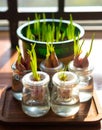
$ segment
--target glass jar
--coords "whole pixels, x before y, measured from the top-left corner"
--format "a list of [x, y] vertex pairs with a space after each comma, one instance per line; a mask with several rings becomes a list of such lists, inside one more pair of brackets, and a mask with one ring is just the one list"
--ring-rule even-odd
[[[52, 76], [52, 81], [54, 85], [52, 90], [51, 99], [51, 108], [54, 113], [60, 116], [65, 117], [72, 117], [70, 118], [74, 117], [79, 110], [80, 105], [79, 96], [79, 92], [77, 86], [77, 85], [79, 81], [77, 75], [71, 72], [65, 71], [63, 72], [59, 72], [55, 73], [53, 77]], [[66, 80], [62, 80], [61, 81], [60, 76], [63, 75], [66, 77]]]
[[24, 113], [32, 117], [39, 117], [45, 115], [47, 112], [48, 114], [48, 112], [50, 108], [50, 96], [49, 92], [48, 85], [50, 79], [48, 74], [47, 73], [38, 71], [39, 76], [40, 74], [41, 80], [39, 81], [34, 81], [32, 72], [28, 74], [25, 75], [22, 80], [24, 86], [23, 88], [22, 105], [22, 109]]
[[22, 78], [23, 76], [31, 71], [32, 70], [25, 70], [21, 72], [17, 69], [15, 63], [13, 63], [11, 67], [12, 69], [13, 74], [12, 77], [12, 93], [14, 98], [20, 101], [22, 100], [22, 87], [23, 89]]
[[55, 73], [60, 71], [64, 69], [64, 64], [61, 62], [59, 62], [59, 65], [57, 67], [51, 68], [46, 67], [44, 62], [43, 60], [40, 64], [40, 70], [47, 73], [47, 75], [48, 73], [50, 77], [50, 81], [49, 86], [52, 87], [52, 77]]
[[80, 102], [85, 102], [91, 99], [93, 94], [93, 79], [92, 75], [93, 69], [94, 69], [92, 65], [89, 64], [89, 66], [85, 68], [78, 68], [73, 65], [73, 61], [71, 61], [68, 66], [68, 70], [77, 74], [79, 78], [80, 81], [78, 87], [79, 85], [79, 92]]

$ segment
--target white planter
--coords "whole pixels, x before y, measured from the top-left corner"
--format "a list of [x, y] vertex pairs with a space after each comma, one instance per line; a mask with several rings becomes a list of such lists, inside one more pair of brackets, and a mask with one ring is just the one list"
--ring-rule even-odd
[[[71, 72], [66, 71], [64, 72], [59, 72], [55, 73], [52, 79], [52, 81], [54, 85], [52, 92], [51, 99], [51, 107], [53, 112], [58, 115], [64, 117], [72, 117], [76, 115], [76, 114], [79, 110], [80, 103], [79, 100], [79, 92], [77, 86], [79, 80], [78, 79], [77, 75]], [[67, 76], [66, 80], [65, 81], [60, 79], [59, 77], [62, 75], [63, 75], [63, 74]]]
[[50, 79], [48, 74], [47, 73], [38, 71], [38, 74], [41, 76], [41, 80], [39, 81], [35, 81], [34, 82], [32, 73], [30, 73], [24, 76], [22, 80], [24, 86], [23, 89], [22, 104], [22, 108], [24, 112], [25, 113], [30, 116], [35, 117], [39, 117], [45, 115], [47, 112], [48, 114], [48, 112], [50, 108], [50, 96], [49, 92], [48, 85]]

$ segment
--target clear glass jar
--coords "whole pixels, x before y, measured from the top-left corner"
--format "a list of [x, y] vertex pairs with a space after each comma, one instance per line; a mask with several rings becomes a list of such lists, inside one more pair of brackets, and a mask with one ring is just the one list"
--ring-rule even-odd
[[61, 62], [59, 62], [59, 65], [57, 67], [51, 68], [46, 67], [44, 62], [43, 60], [40, 64], [40, 70], [47, 73], [48, 75], [49, 73], [50, 78], [50, 82], [49, 86], [52, 87], [52, 77], [55, 73], [60, 71], [64, 69], [64, 64]]
[[[65, 117], [72, 117], [70, 118], [74, 117], [79, 110], [80, 105], [79, 96], [79, 92], [77, 86], [77, 85], [79, 81], [77, 75], [71, 72], [65, 71], [63, 72], [59, 72], [55, 73], [53, 77], [52, 76], [52, 81], [54, 85], [52, 90], [51, 99], [51, 108], [54, 113], [60, 116]], [[64, 80], [66, 81], [60, 79], [60, 76], [64, 74], [67, 78], [67, 80]]]
[[12, 78], [12, 93], [14, 98], [20, 101], [22, 100], [22, 87], [23, 89], [22, 78], [23, 76], [31, 71], [32, 70], [25, 70], [21, 72], [17, 69], [15, 63], [13, 63], [11, 67], [13, 73]]
[[78, 68], [73, 65], [73, 61], [71, 61], [68, 66], [68, 70], [77, 74], [79, 78], [80, 81], [78, 87], [79, 85], [79, 92], [80, 102], [85, 102], [91, 99], [93, 94], [93, 79], [92, 75], [93, 69], [94, 69], [92, 65], [89, 64], [89, 66], [85, 68]]
[[48, 74], [47, 73], [38, 71], [38, 73], [41, 77], [41, 80], [39, 81], [34, 81], [33, 78], [32, 72], [28, 74], [25, 75], [22, 80], [24, 86], [23, 88], [22, 105], [22, 109], [24, 113], [32, 117], [39, 117], [45, 115], [50, 109], [50, 96], [49, 92], [48, 85], [50, 79]]

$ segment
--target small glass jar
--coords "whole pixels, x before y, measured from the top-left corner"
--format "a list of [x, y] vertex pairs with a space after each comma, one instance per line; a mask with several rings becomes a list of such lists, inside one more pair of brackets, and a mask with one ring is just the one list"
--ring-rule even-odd
[[24, 86], [23, 88], [22, 105], [22, 109], [24, 113], [32, 117], [39, 117], [45, 115], [50, 109], [50, 96], [49, 92], [48, 85], [50, 79], [48, 74], [47, 73], [38, 71], [39, 76], [40, 74], [41, 80], [39, 81], [34, 81], [32, 72], [28, 74], [25, 75], [22, 80]]
[[13, 74], [12, 77], [12, 93], [14, 98], [20, 101], [22, 100], [22, 87], [23, 89], [22, 78], [23, 76], [31, 71], [32, 70], [25, 70], [21, 72], [17, 69], [15, 63], [13, 63], [11, 67], [12, 69]]
[[93, 94], [93, 79], [92, 75], [93, 69], [94, 69], [92, 65], [89, 64], [89, 66], [85, 68], [78, 68], [74, 66], [73, 61], [71, 61], [68, 66], [68, 70], [77, 74], [79, 78], [80, 81], [78, 87], [79, 85], [79, 92], [80, 102], [85, 102], [91, 99]]
[[[59, 72], [55, 73], [53, 77], [52, 76], [52, 81], [54, 85], [52, 90], [51, 99], [51, 107], [53, 112], [58, 115], [64, 117], [68, 117], [72, 118], [76, 115], [79, 110], [80, 105], [79, 96], [79, 92], [77, 86], [77, 85], [79, 81], [77, 75], [72, 72], [65, 71], [63, 72]], [[67, 79], [65, 81], [60, 79], [61, 74], [62, 75], [65, 75]]]
[[40, 64], [40, 70], [47, 73], [48, 75], [49, 73], [50, 78], [50, 82], [49, 86], [52, 87], [52, 77], [55, 73], [60, 71], [64, 69], [64, 64], [61, 62], [58, 63], [60, 64], [56, 67], [50, 68], [46, 67], [44, 62], [43, 60]]

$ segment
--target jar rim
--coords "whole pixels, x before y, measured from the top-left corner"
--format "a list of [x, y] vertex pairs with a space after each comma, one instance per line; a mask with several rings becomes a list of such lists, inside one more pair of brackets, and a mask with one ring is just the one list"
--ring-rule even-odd
[[60, 61], [59, 60], [59, 65], [56, 67], [51, 68], [47, 67], [43, 64], [45, 64], [45, 61], [42, 61], [40, 64], [40, 70], [44, 71], [45, 70], [49, 72], [54, 72], [63, 68], [64, 68], [64, 64]]
[[74, 66], [74, 61], [71, 61], [68, 66], [68, 69], [78, 71], [87, 71], [85, 72], [93, 71], [94, 67], [92, 65], [91, 63], [90, 65], [90, 62], [88, 67], [81, 68], [77, 67]]
[[[67, 71], [63, 71], [55, 73], [53, 77], [52, 76], [52, 80], [53, 84], [60, 85], [58, 86], [62, 85], [63, 86], [64, 85], [65, 86], [78, 84], [79, 80], [77, 75], [75, 73]], [[66, 74], [68, 76], [68, 80], [64, 80], [66, 81], [60, 79], [59, 76], [62, 74]]]
[[40, 86], [45, 84], [49, 82], [50, 80], [50, 78], [48, 74], [44, 72], [38, 71], [37, 72], [38, 74], [43, 76], [43, 79], [38, 81], [34, 81], [33, 78], [33, 73], [31, 72], [27, 74], [24, 76], [23, 75], [22, 82], [24, 84], [31, 85], [32, 86], [37, 85], [35, 86]]

